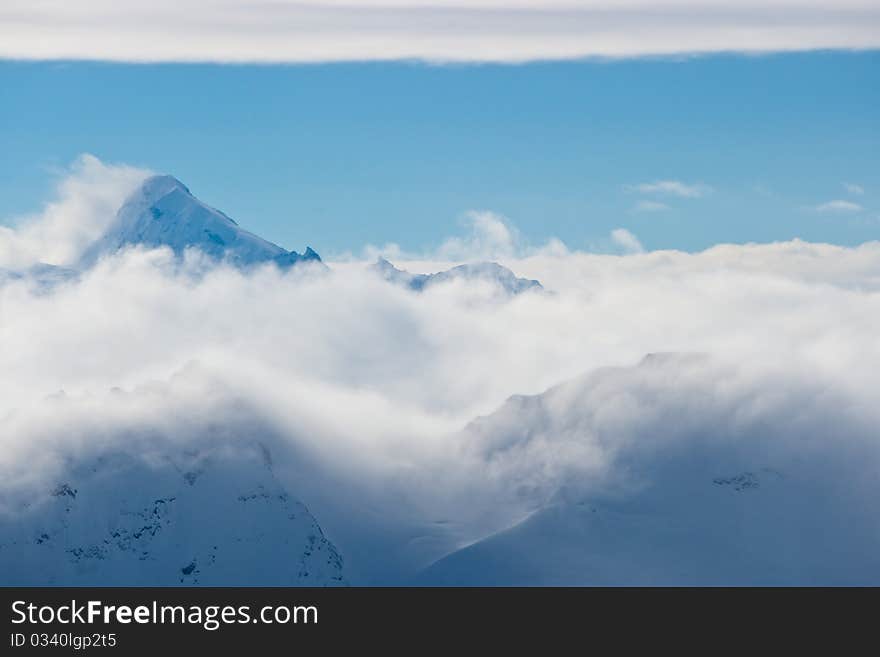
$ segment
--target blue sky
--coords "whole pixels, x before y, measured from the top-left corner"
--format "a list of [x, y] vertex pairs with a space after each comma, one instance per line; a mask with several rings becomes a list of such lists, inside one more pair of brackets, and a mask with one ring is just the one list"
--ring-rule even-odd
[[[200, 198], [223, 210], [249, 229], [292, 249], [311, 244], [321, 253], [357, 252], [367, 243], [396, 242], [409, 251], [426, 249], [457, 232], [465, 211], [484, 208], [504, 215], [534, 244], [556, 235], [573, 248], [591, 248], [619, 226], [633, 231], [647, 248], [701, 249], [718, 242], [770, 241], [794, 238], [853, 245], [880, 237], [880, 75], [880, 51], [765, 55], [716, 55], [692, 58], [512, 64], [436, 65], [406, 63], [286, 65], [148, 64], [0, 62], [0, 222], [40, 209], [62, 169], [83, 152], [176, 175]], [[662, 186], [651, 193], [644, 184], [676, 180], [688, 187]]]

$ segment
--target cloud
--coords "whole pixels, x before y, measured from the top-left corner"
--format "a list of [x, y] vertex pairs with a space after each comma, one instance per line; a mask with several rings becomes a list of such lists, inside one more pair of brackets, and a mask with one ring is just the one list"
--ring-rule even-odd
[[662, 180], [658, 181], [626, 186], [628, 191], [649, 195], [661, 195], [692, 199], [695, 198], [700, 198], [712, 192], [712, 188], [701, 183], [692, 184], [688, 184], [675, 180]]
[[[880, 466], [880, 448], [875, 433], [880, 413], [811, 377], [797, 378], [792, 371], [770, 374], [755, 371], [753, 364], [694, 354], [651, 354], [635, 366], [603, 368], [559, 385], [537, 396], [514, 396], [497, 411], [468, 425], [465, 443], [474, 460], [486, 462], [486, 477], [507, 492], [498, 499], [515, 498], [536, 510], [511, 529], [462, 550], [427, 570], [427, 583], [478, 585], [576, 585], [863, 584], [879, 582], [880, 513], [865, 501], [880, 494], [880, 480], [871, 472]], [[804, 543], [803, 531], [821, 525], [824, 538]]]
[[623, 228], [618, 228], [611, 231], [611, 239], [613, 243], [619, 247], [626, 253], [640, 253], [644, 252], [644, 247], [635, 235], [628, 230]]
[[437, 247], [417, 252], [406, 251], [394, 242], [379, 246], [367, 244], [359, 256], [351, 253], [337, 254], [329, 259], [343, 262], [374, 261], [380, 256], [393, 261], [408, 261], [417, 263], [432, 263], [440, 268], [451, 263], [482, 261], [505, 261], [536, 254], [555, 255], [566, 255], [569, 249], [559, 238], [551, 237], [540, 245], [530, 244], [508, 218], [492, 211], [473, 210], [465, 213], [461, 223], [464, 234], [447, 237]]
[[[304, 501], [345, 557], [369, 581], [390, 581], [455, 549], [505, 528], [580, 481], [590, 494], [625, 497], [645, 486], [671, 486], [676, 468], [685, 473], [689, 448], [712, 464], [746, 466], [771, 453], [773, 464], [788, 463], [798, 482], [810, 481], [819, 462], [831, 463], [818, 479], [838, 482], [839, 499], [863, 499], [862, 509], [874, 509], [875, 489], [861, 483], [876, 475], [875, 443], [864, 443], [877, 430], [880, 299], [880, 242], [850, 248], [804, 242], [718, 246], [699, 253], [653, 251], [634, 257], [546, 249], [517, 253], [518, 233], [498, 216], [484, 213], [469, 218], [472, 233], [447, 247], [445, 257], [476, 251], [502, 253], [517, 275], [541, 280], [550, 293], [501, 301], [478, 286], [448, 285], [416, 295], [368, 275], [363, 262], [331, 263], [331, 273], [281, 272], [270, 266], [246, 273], [222, 266], [207, 270], [193, 260], [178, 264], [168, 251], [126, 250], [69, 283], [36, 294], [24, 279], [0, 284], [0, 422], [0, 502], [56, 482], [72, 459], [156, 444], [203, 445], [222, 426], [270, 445], [278, 477], [291, 494]], [[601, 367], [637, 364], [647, 352], [704, 352], [714, 360], [694, 373], [671, 366], [645, 384], [640, 375], [596, 379], [582, 398], [553, 395], [553, 422], [576, 419], [565, 431], [547, 433], [536, 423], [529, 442], [527, 428], [493, 434], [493, 446], [470, 444], [464, 426], [497, 410], [512, 395], [532, 395]], [[72, 190], [56, 221], [69, 226], [119, 171], [105, 167], [102, 175]], [[73, 254], [81, 240], [78, 231], [64, 232], [73, 245], [32, 242]], [[866, 512], [851, 526], [874, 527], [875, 517]], [[390, 555], [381, 573], [373, 560], [378, 553]], [[620, 228], [619, 245], [638, 243]], [[34, 246], [34, 259], [50, 259]]]
[[660, 212], [669, 210], [670, 208], [667, 204], [660, 202], [647, 200], [643, 200], [636, 203], [633, 209], [637, 212]]
[[503, 216], [487, 211], [470, 211], [465, 218], [465, 223], [470, 232], [466, 238], [452, 237], [443, 242], [437, 250], [438, 259], [447, 260], [488, 260], [513, 256], [521, 246], [521, 238], [518, 231]]
[[371, 60], [486, 61], [509, 62], [586, 57], [621, 57], [691, 53], [796, 51], [819, 49], [866, 49], [880, 47], [880, 10], [870, 0], [842, 0], [831, 5], [813, 0], [780, 0], [731, 4], [720, 0], [628, 0], [623, 3], [604, 0], [476, 0], [277, 0], [255, 6], [242, 0], [155, 0], [147, 5], [136, 0], [83, 0], [73, 3], [60, 0], [7, 0], [0, 8], [0, 57], [27, 59], [87, 59], [125, 61], [300, 62]]
[[865, 191], [863, 187], [857, 184], [844, 182], [846, 183], [842, 183], [844, 188], [848, 193], [856, 195], [864, 195]]
[[821, 213], [848, 213], [859, 212], [863, 210], [862, 206], [856, 203], [844, 200], [833, 200], [813, 207], [814, 211]]
[[125, 165], [105, 164], [92, 155], [85, 154], [79, 157], [66, 171], [62, 171], [53, 200], [47, 203], [39, 213], [12, 219], [7, 226], [0, 225], [0, 268], [22, 268], [41, 262], [57, 265], [73, 265], [83, 249], [101, 234], [114, 217], [117, 209], [125, 198], [150, 172], [144, 169]]

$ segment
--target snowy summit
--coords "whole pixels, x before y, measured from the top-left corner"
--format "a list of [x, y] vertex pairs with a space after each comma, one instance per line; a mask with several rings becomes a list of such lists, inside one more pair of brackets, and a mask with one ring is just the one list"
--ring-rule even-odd
[[404, 286], [419, 292], [435, 285], [456, 280], [473, 281], [484, 281], [495, 285], [508, 294], [514, 295], [531, 290], [542, 290], [543, 286], [536, 280], [517, 277], [511, 270], [497, 263], [491, 262], [483, 262], [463, 264], [444, 271], [430, 274], [414, 274], [396, 267], [386, 259], [380, 257], [371, 269], [388, 282]]
[[303, 261], [320, 261], [318, 254], [310, 248], [301, 254], [283, 248], [241, 228], [236, 222], [218, 210], [207, 205], [195, 197], [185, 185], [171, 175], [157, 175], [147, 179], [122, 205], [107, 232], [84, 252], [82, 262], [86, 267], [101, 257], [131, 245], [140, 245], [148, 247], [169, 247], [179, 256], [188, 248], [197, 248], [210, 257], [243, 267], [274, 261], [280, 266], [286, 268]]

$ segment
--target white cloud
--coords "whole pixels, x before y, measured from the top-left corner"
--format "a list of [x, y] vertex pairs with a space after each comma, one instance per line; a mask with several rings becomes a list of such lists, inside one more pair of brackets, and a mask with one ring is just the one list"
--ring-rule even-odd
[[880, 9], [871, 0], [841, 0], [832, 5], [814, 0], [779, 0], [738, 3], [735, 7], [725, 0], [488, 0], [275, 0], [256, 5], [242, 0], [154, 0], [147, 5], [139, 0], [6, 0], [0, 7], [0, 57], [32, 59], [90, 59], [132, 61], [310, 62], [321, 61], [415, 59], [435, 61], [491, 61], [512, 62], [594, 56], [615, 57], [737, 51], [746, 52], [792, 51], [830, 48], [864, 49], [880, 47]]
[[123, 200], [150, 172], [144, 169], [123, 165], [107, 165], [91, 155], [86, 154], [79, 157], [62, 176], [57, 187], [55, 199], [45, 205], [40, 213], [10, 220], [11, 227], [0, 225], [0, 268], [23, 268], [38, 262], [59, 265], [73, 264], [83, 248], [99, 236], [112, 219]]
[[857, 184], [851, 183], [843, 183], [843, 187], [848, 193], [856, 195], [864, 195], [865, 191], [863, 187]]
[[647, 200], [643, 200], [636, 203], [633, 209], [637, 212], [661, 212], [671, 209], [667, 204], [660, 202]]
[[644, 247], [635, 235], [625, 228], [618, 228], [611, 231], [611, 239], [613, 243], [619, 247], [626, 253], [640, 253], [644, 252]]
[[850, 201], [842, 200], [833, 200], [828, 202], [818, 205], [813, 208], [816, 212], [823, 213], [849, 213], [858, 212], [863, 209], [861, 205]]
[[502, 216], [488, 211], [471, 211], [464, 217], [470, 234], [464, 238], [452, 237], [446, 240], [438, 249], [438, 259], [451, 260], [487, 260], [510, 257], [517, 253], [522, 244], [519, 231]]
[[[718, 246], [696, 254], [659, 250], [633, 257], [544, 250], [518, 255], [516, 231], [496, 215], [472, 216], [473, 235], [453, 243], [451, 249], [511, 253], [504, 261], [519, 275], [539, 279], [550, 292], [501, 302], [479, 287], [445, 286], [417, 295], [364, 274], [364, 262], [331, 263], [332, 274], [280, 273], [271, 267], [246, 273], [223, 267], [205, 272], [174, 263], [168, 251], [132, 251], [105, 261], [73, 283], [35, 294], [25, 281], [0, 283], [0, 420], [0, 492], [55, 480], [69, 455], [98, 454], [109, 449], [134, 449], [158, 436], [173, 443], [206, 440], [218, 426], [246, 427], [272, 447], [277, 473], [291, 493], [304, 501], [352, 564], [387, 548], [403, 570], [441, 556], [447, 550], [504, 528], [576, 481], [601, 495], [628, 495], [628, 484], [670, 486], [676, 466], [686, 471], [689, 453], [708, 457], [700, 463], [745, 465], [771, 455], [774, 463], [800, 464], [791, 481], [835, 480], [845, 500], [864, 492], [872, 503], [874, 488], [858, 487], [876, 475], [876, 444], [863, 441], [877, 430], [880, 302], [880, 242], [852, 248], [802, 242]], [[537, 425], [529, 442], [510, 432], [510, 448], [484, 452], [460, 430], [476, 417], [493, 412], [512, 394], [533, 394], [602, 366], [631, 364], [656, 351], [702, 352], [718, 360], [695, 374], [670, 368], [645, 384], [641, 375], [595, 379], [582, 398], [555, 395], [547, 413], [564, 425], [565, 409], [577, 406], [576, 423], [550, 437]], [[97, 192], [84, 186], [71, 193], [67, 225]], [[636, 245], [633, 235], [620, 228], [618, 243]], [[858, 526], [877, 518], [867, 512]]]
[[431, 262], [436, 265], [474, 261], [504, 261], [539, 254], [562, 256], [568, 253], [568, 248], [559, 238], [551, 237], [542, 245], [530, 244], [508, 218], [495, 212], [471, 210], [465, 214], [461, 223], [465, 234], [448, 237], [435, 248], [420, 252], [405, 251], [397, 243], [387, 243], [381, 246], [369, 244], [363, 249], [359, 257], [350, 253], [341, 254], [330, 259], [345, 262], [355, 262], [359, 260], [375, 261], [380, 256], [393, 261], [407, 261], [418, 264]]
[[710, 186], [700, 183], [689, 184], [675, 180], [661, 180], [657, 181], [625, 186], [627, 190], [638, 193], [649, 195], [660, 195], [671, 196], [690, 199], [703, 197], [713, 191]]

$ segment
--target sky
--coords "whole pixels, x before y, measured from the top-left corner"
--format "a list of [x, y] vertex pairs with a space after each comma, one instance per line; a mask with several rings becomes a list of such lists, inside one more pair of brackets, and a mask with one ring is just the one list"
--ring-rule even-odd
[[455, 231], [468, 210], [489, 210], [504, 216], [532, 243], [555, 236], [573, 248], [598, 248], [611, 229], [625, 226], [649, 249], [703, 249], [715, 243], [803, 239], [852, 245], [880, 236], [880, 111], [880, 52], [810, 53], [759, 56], [715, 55], [676, 61], [668, 59], [437, 66], [423, 63], [358, 63], [311, 65], [139, 65], [100, 63], [0, 62], [0, 144], [0, 220], [8, 224], [39, 209], [66, 168], [79, 154], [90, 153], [107, 162], [126, 163], [177, 176], [199, 197], [266, 238], [298, 251], [308, 243], [322, 253], [360, 252], [364, 244], [396, 243], [410, 251], [424, 250]]
[[429, 253], [478, 212], [489, 212], [516, 229], [524, 245], [542, 245], [552, 237], [577, 250], [704, 249], [714, 244], [802, 239], [855, 246], [880, 235], [880, 83], [880, 11], [872, 1], [843, 0], [832, 6], [812, 0], [730, 3], [719, 0], [476, 0], [317, 0], [264, 2], [257, 11], [233, 0], [121, 1], [8, 0], [0, 11], [0, 225], [15, 226], [40, 213], [78, 158], [89, 153], [104, 162], [176, 175], [203, 201], [224, 211], [249, 229], [292, 250], [312, 246], [326, 257], [363, 254], [366, 246], [396, 244], [394, 252]]

